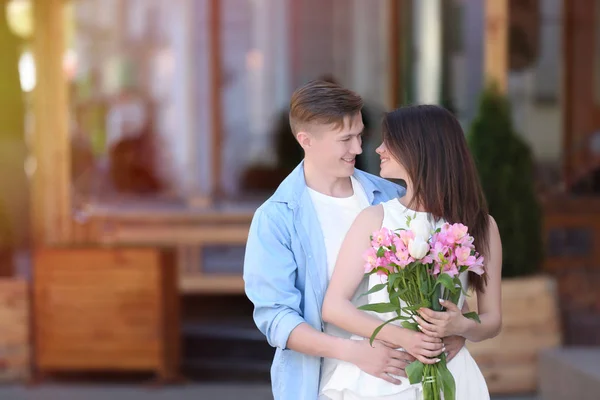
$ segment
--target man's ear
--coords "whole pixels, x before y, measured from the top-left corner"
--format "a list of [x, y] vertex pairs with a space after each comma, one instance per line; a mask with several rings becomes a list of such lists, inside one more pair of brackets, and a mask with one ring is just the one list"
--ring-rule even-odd
[[300, 131], [297, 135], [297, 139], [302, 148], [305, 150], [311, 147], [312, 143], [312, 137], [310, 133], [302, 131]]

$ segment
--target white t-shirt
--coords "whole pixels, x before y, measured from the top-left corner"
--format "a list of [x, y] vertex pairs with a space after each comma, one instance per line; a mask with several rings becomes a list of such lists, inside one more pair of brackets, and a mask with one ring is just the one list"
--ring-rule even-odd
[[[353, 195], [345, 198], [339, 198], [326, 195], [309, 188], [309, 192], [321, 227], [324, 240], [327, 258], [327, 278], [331, 279], [335, 266], [340, 248], [344, 240], [349, 229], [359, 213], [370, 205], [363, 187], [353, 176], [351, 180], [353, 191]], [[331, 324], [324, 323], [324, 332], [339, 337], [349, 338], [351, 335], [347, 332]], [[359, 287], [355, 298], [359, 296], [366, 291], [366, 286], [364, 281]]]
[[324, 239], [327, 257], [327, 274], [329, 280], [332, 275], [341, 245], [349, 229], [359, 213], [370, 205], [363, 187], [354, 177], [351, 177], [353, 192], [352, 196], [344, 198], [340, 198], [329, 196], [308, 188], [322, 231]]
[[[353, 195], [346, 198], [338, 198], [329, 196], [308, 188], [323, 234], [327, 258], [327, 277], [331, 279], [341, 245], [349, 229], [359, 213], [370, 205], [363, 187], [355, 178], [351, 177]], [[334, 360], [323, 359], [321, 370], [321, 382], [319, 392], [324, 384], [328, 381], [332, 374], [335, 366]], [[331, 335], [348, 339], [351, 334], [329, 323], [324, 323], [324, 332]], [[358, 297], [367, 290], [367, 281], [363, 280], [353, 300], [358, 302]], [[326, 397], [320, 396], [320, 400]]]

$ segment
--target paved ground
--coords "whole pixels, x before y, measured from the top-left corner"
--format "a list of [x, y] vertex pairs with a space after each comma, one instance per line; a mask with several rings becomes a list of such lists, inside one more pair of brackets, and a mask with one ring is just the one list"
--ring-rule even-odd
[[[44, 385], [36, 388], [14, 387], [0, 387], [0, 399], [5, 400], [131, 400], [165, 400], [169, 399], [184, 400], [210, 400], [214, 399], [225, 400], [272, 400], [270, 389], [267, 385], [205, 384], [192, 384], [178, 387], [157, 389], [138, 387], [127, 385], [122, 386], [116, 385], [97, 386], [75, 385]], [[495, 397], [491, 400], [540, 400], [533, 397]]]

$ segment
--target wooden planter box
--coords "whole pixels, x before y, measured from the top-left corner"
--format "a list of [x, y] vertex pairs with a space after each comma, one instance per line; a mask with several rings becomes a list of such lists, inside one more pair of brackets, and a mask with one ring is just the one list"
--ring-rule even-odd
[[26, 281], [19, 279], [11, 279], [5, 278], [0, 280], [0, 382], [26, 381], [30, 375], [30, 334], [29, 291], [29, 286]]
[[177, 290], [176, 267], [172, 253], [153, 249], [64, 248], [40, 250], [36, 252], [34, 269], [34, 316], [35, 362], [36, 372], [42, 375], [49, 372], [112, 371], [154, 371], [160, 380], [170, 380], [176, 378], [179, 366], [179, 299]]
[[555, 277], [558, 283], [558, 291], [565, 346], [600, 346], [600, 293], [598, 289], [600, 282], [600, 197], [586, 196], [568, 196], [564, 195], [547, 198], [544, 203], [544, 235], [546, 246], [544, 265], [544, 272]]
[[[538, 379], [538, 357], [542, 350], [561, 345], [561, 334], [557, 296], [554, 279], [546, 276], [525, 278], [505, 279], [502, 283], [502, 301], [503, 325], [501, 333], [495, 338], [477, 343], [467, 342], [467, 346], [484, 374], [489, 389], [492, 394], [511, 394], [532, 393], [536, 391]], [[477, 310], [475, 295], [468, 299], [470, 310]]]

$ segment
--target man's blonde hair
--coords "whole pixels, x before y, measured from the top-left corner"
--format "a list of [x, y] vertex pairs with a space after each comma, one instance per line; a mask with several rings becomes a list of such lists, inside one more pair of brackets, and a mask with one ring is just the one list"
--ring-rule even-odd
[[359, 95], [334, 83], [318, 80], [308, 82], [293, 93], [290, 104], [290, 109], [289, 118], [292, 131], [295, 137], [300, 132], [307, 129], [310, 125], [333, 125], [334, 129], [343, 129], [346, 120], [360, 112], [363, 106], [363, 100]]

